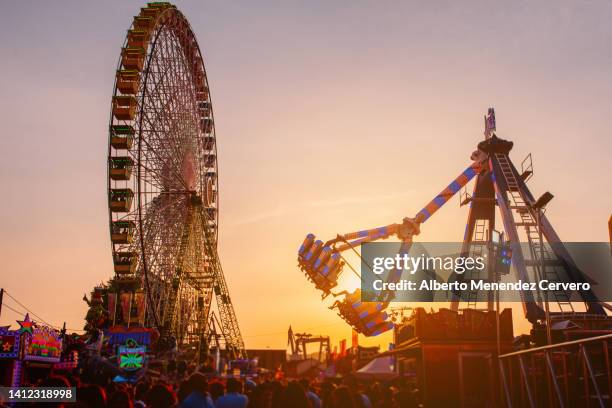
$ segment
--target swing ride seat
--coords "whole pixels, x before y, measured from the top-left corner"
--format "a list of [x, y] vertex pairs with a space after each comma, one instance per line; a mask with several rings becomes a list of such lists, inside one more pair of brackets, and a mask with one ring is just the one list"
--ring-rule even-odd
[[315, 240], [314, 234], [308, 234], [298, 252], [298, 263], [301, 269], [306, 275], [308, 279], [314, 283], [316, 288], [324, 292], [323, 298], [330, 294], [330, 290], [336, 286], [339, 274], [344, 264], [339, 253], [328, 246], [324, 246], [321, 240]]
[[386, 305], [381, 302], [366, 302], [361, 300], [361, 290], [358, 289], [352, 293], [345, 295], [344, 300], [337, 302], [338, 314], [350, 325], [358, 332], [368, 336], [376, 336], [393, 328], [393, 323], [387, 320], [389, 317], [385, 311]]

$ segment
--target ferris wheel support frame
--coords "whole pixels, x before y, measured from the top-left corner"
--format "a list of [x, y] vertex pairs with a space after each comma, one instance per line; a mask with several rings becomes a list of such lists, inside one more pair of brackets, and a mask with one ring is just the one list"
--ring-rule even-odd
[[[219, 206], [218, 193], [218, 160], [212, 101], [201, 51], [192, 29], [183, 14], [170, 3], [154, 2], [142, 8], [128, 31], [117, 66], [109, 122], [108, 177], [108, 195], [111, 244], [118, 291], [132, 290], [139, 285], [144, 288], [146, 308], [145, 321], [165, 334], [174, 336], [181, 342], [205, 337], [208, 317], [212, 310], [213, 296], [217, 299], [224, 335], [231, 340], [227, 346], [245, 356], [244, 346], [217, 251]], [[133, 309], [129, 308], [128, 322]]]

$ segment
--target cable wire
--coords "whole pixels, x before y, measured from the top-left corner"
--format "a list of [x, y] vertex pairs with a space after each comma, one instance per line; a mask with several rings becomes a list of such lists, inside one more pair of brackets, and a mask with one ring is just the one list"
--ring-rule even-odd
[[14, 301], [28, 312], [41, 321], [49, 326], [55, 327], [54, 326], [45, 321], [45, 320], [20, 302], [14, 297], [9, 293], [8, 293], [5, 288], [4, 293]]
[[[51, 327], [57, 330], [62, 330], [64, 327], [54, 325], [49, 323], [22, 303], [9, 293], [8, 293], [5, 288], [4, 292], [7, 296], [24, 309], [30, 314], [38, 319], [42, 322]], [[6, 307], [10, 310], [18, 314], [23, 315], [23, 312], [17, 310], [4, 302], [1, 304]], [[82, 329], [78, 329], [66, 328], [67, 331], [82, 332], [86, 331]]]

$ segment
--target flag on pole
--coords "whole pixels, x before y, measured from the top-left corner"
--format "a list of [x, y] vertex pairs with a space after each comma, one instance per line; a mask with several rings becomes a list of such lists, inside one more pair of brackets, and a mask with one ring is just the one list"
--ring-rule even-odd
[[129, 292], [124, 292], [120, 294], [120, 301], [123, 323], [129, 325], [130, 320], [131, 298], [132, 294]]
[[117, 299], [117, 294], [115, 293], [108, 293], [107, 301], [108, 307], [109, 319], [112, 323], [113, 327], [115, 324], [116, 315]]
[[142, 291], [140, 291], [135, 293], [135, 303], [137, 311], [137, 320], [138, 324], [143, 325], [144, 325], [146, 305], [145, 297], [145, 293]]

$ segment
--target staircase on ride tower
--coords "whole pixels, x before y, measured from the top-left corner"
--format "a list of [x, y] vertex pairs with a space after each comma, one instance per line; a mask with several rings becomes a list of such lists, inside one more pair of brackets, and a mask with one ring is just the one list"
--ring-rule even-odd
[[[478, 174], [475, 179], [474, 188], [471, 194], [467, 193], [466, 189], [461, 193], [460, 206], [469, 205], [468, 219], [466, 225], [461, 253], [462, 255], [474, 258], [487, 256], [487, 268], [483, 271], [473, 269], [465, 273], [459, 280], [470, 281], [483, 279], [491, 281], [495, 280], [491, 263], [492, 256], [489, 246], [495, 225], [495, 193], [493, 183], [488, 174]], [[493, 310], [494, 298], [492, 293], [487, 294], [486, 298], [473, 289], [461, 295], [461, 301], [466, 303], [467, 308], [474, 309]], [[451, 304], [455, 311], [458, 307], [459, 298]], [[477, 307], [485, 301], [486, 307]]]
[[[477, 219], [475, 225], [473, 238], [469, 245], [469, 254], [468, 256], [474, 259], [485, 256], [488, 251], [487, 245], [488, 241], [488, 220], [481, 219]], [[476, 309], [479, 300], [478, 297], [478, 291], [474, 290], [470, 290], [467, 295], [467, 308]], [[484, 276], [480, 276], [480, 270], [472, 269], [466, 272], [468, 282], [474, 280], [485, 278]]]
[[[497, 212], [501, 215], [503, 229], [512, 249], [512, 265], [516, 279], [528, 282], [545, 279], [551, 282], [585, 282], [586, 278], [578, 268], [545, 215], [543, 206], [532, 195], [525, 183], [534, 175], [531, 154], [522, 162], [520, 174], [508, 155], [514, 143], [498, 138], [496, 134], [494, 110], [490, 109], [485, 119], [485, 140], [479, 143], [478, 148], [472, 155], [473, 161], [479, 158], [488, 164], [476, 177], [472, 194], [465, 192], [461, 194], [460, 205], [469, 204], [469, 211], [461, 254], [477, 256], [489, 250]], [[575, 304], [571, 302], [571, 295], [562, 290], [549, 292], [545, 299], [537, 289], [534, 293], [527, 291], [520, 292], [525, 315], [531, 323], [542, 322], [545, 315], [543, 308], [544, 302], [556, 304], [556, 308], [551, 313], [556, 318], [568, 319], [576, 315]], [[587, 307], [587, 315], [605, 315], [602, 305], [592, 291], [582, 291], [578, 294]], [[484, 299], [478, 299], [478, 294], [469, 292], [454, 296], [451, 306], [452, 310], [458, 310], [461, 301], [474, 310]], [[489, 257], [487, 276], [468, 275], [459, 277], [460, 280], [485, 279], [496, 281], [500, 279], [495, 270], [493, 259]], [[487, 296], [487, 309], [493, 309], [495, 294], [490, 292]]]
[[[545, 279], [551, 282], [561, 282], [560, 275], [563, 272], [561, 267], [562, 265], [553, 253], [549, 251], [540, 233], [537, 218], [539, 216], [532, 213], [532, 207], [527, 204], [523, 198], [513, 165], [507, 155], [496, 153], [495, 157], [500, 166], [503, 177], [507, 187], [508, 197], [510, 201], [510, 208], [513, 212], [516, 227], [522, 228], [525, 233], [530, 250], [531, 260], [525, 263], [531, 270], [530, 276], [541, 279]], [[553, 298], [548, 300], [557, 302], [559, 311], [563, 313], [574, 313], [574, 308], [567, 293], [563, 290], [553, 291]], [[537, 295], [538, 303], [541, 304], [541, 295], [538, 291]]]

